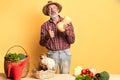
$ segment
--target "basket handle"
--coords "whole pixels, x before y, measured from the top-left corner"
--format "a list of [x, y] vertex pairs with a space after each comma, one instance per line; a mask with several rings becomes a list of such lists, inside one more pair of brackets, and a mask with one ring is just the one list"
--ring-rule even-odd
[[7, 55], [10, 50], [15, 47], [19, 47], [23, 49], [26, 55], [28, 55], [26, 51], [22, 46], [18, 45], [14, 45], [12, 46], [7, 50], [6, 55]]

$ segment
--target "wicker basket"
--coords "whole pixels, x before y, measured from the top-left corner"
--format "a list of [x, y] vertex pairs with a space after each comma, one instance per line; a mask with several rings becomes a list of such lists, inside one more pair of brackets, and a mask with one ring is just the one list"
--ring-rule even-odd
[[55, 71], [51, 70], [47, 70], [45, 71], [42, 70], [38, 71], [32, 72], [34, 78], [41, 79], [48, 79], [54, 77], [55, 73]]
[[[7, 69], [8, 65], [12, 63], [12, 64], [16, 65], [23, 61], [24, 59], [18, 61], [14, 61], [6, 58], [7, 57], [4, 57], [4, 71], [7, 77], [8, 78], [13, 78], [12, 72], [10, 72], [10, 77], [7, 76], [8, 74], [8, 67]], [[29, 62], [28, 60], [27, 62], [24, 66], [22, 73], [22, 77], [21, 75], [22, 78], [27, 76], [27, 75], [29, 71], [29, 65], [30, 67]], [[28, 56], [28, 55], [26, 51], [22, 46], [18, 45], [13, 45], [15, 46], [10, 47], [7, 51], [6, 55], [4, 56], [6, 56], [11, 49], [17, 47], [22, 48], [24, 51], [26, 55], [27, 58]]]

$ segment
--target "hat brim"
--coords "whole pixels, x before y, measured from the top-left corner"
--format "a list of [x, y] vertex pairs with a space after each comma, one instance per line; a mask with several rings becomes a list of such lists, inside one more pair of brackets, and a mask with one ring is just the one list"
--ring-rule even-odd
[[62, 7], [59, 3], [55, 2], [53, 2], [46, 4], [43, 8], [43, 10], [42, 10], [45, 15], [49, 16], [48, 11], [48, 6], [53, 4], [57, 6], [59, 10], [60, 13], [62, 9]]

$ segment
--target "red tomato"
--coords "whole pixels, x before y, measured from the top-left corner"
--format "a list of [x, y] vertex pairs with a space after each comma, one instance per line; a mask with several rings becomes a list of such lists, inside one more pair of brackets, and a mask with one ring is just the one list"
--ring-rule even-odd
[[87, 68], [86, 71], [88, 75], [91, 71]]
[[82, 69], [81, 73], [84, 74], [86, 74], [86, 72], [87, 74], [86, 69]]
[[91, 77], [93, 77], [93, 72], [90, 72], [89, 75]]

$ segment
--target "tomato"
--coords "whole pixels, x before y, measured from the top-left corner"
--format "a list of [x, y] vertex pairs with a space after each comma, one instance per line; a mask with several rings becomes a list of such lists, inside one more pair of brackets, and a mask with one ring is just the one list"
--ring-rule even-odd
[[87, 67], [86, 72], [88, 74], [91, 72]]
[[89, 75], [91, 77], [93, 77], [93, 72], [90, 72]]
[[86, 69], [82, 69], [81, 74], [86, 74], [86, 72], [87, 74]]

